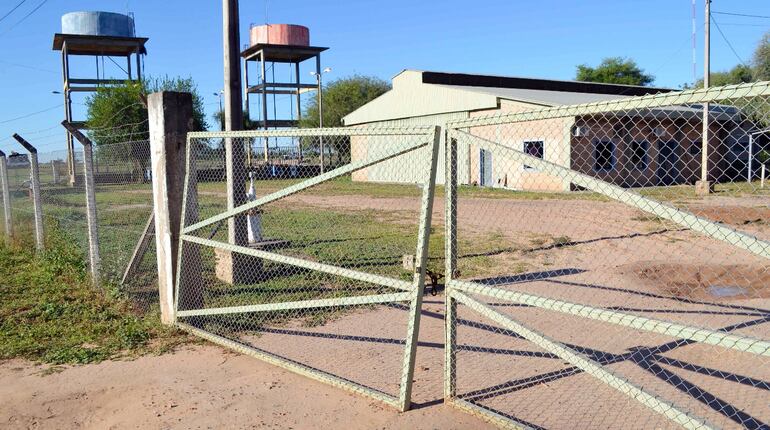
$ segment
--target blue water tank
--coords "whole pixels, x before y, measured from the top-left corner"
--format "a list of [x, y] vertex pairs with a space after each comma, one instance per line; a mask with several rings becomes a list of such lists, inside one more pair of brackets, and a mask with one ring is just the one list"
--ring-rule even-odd
[[61, 19], [62, 23], [62, 33], [83, 35], [100, 36], [135, 37], [135, 29], [133, 17], [119, 13], [96, 11], [84, 11], [82, 12], [73, 12], [63, 15]]

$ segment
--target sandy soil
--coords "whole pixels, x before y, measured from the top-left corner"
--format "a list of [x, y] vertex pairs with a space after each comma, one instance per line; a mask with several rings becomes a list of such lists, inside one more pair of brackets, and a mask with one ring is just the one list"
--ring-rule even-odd
[[143, 357], [133, 361], [106, 362], [101, 364], [68, 368], [58, 373], [42, 376], [42, 368], [20, 360], [6, 361], [0, 367], [0, 428], [15, 429], [122, 429], [126, 428], [169, 429], [301, 429], [334, 428], [367, 429], [474, 429], [489, 428], [487, 424], [435, 401], [406, 413], [400, 413], [378, 403], [308, 379], [248, 357], [228, 352], [215, 346], [196, 346], [167, 355]]
[[[602, 307], [765, 339], [770, 338], [770, 273], [766, 260], [719, 241], [652, 219], [644, 213], [618, 203], [569, 200], [513, 200], [466, 198], [458, 202], [459, 239], [468, 243], [491, 234], [497, 236], [483, 253], [492, 260], [471, 278], [497, 287]], [[764, 358], [712, 346], [677, 344], [672, 338], [618, 327], [540, 309], [525, 308], [478, 297], [539, 332], [608, 362], [611, 370], [720, 427], [735, 428], [742, 419], [750, 427], [770, 424], [767, 395], [770, 390], [770, 363]], [[523, 422], [547, 428], [668, 428], [671, 423], [544, 351], [505, 332], [478, 315], [466, 310], [463, 317], [467, 322], [458, 329], [458, 339], [465, 347], [458, 355], [458, 394]], [[751, 206], [737, 206], [722, 199], [689, 206], [693, 212], [766, 239], [770, 238], [767, 209], [754, 199]], [[316, 196], [300, 194], [287, 199], [286, 203], [353, 211], [363, 209], [416, 214], [418, 199]], [[303, 356], [298, 347], [266, 335], [258, 344], [309, 360], [320, 355]], [[366, 322], [352, 315], [323, 327], [326, 333], [345, 333]], [[379, 310], [367, 320], [383, 333], [398, 320], [390, 310]], [[354, 379], [372, 381], [383, 380], [340, 365], [330, 367]], [[460, 246], [460, 272], [480, 262]], [[443, 221], [443, 202], [437, 199], [433, 214], [439, 226]], [[556, 247], [549, 243], [557, 237], [565, 244]]]
[[[503, 288], [768, 339], [770, 312], [767, 262], [726, 244], [651, 220], [645, 214], [618, 203], [571, 200], [514, 200], [461, 198], [458, 212], [460, 241], [492, 234], [499, 236], [484, 253], [491, 261], [477, 281]], [[68, 369], [56, 375], [38, 376], [39, 369], [19, 361], [0, 364], [0, 398], [0, 423], [15, 428], [117, 428], [132, 427], [173, 428], [481, 428], [486, 425], [472, 417], [441, 405], [443, 346], [443, 303], [440, 296], [425, 298], [413, 392], [417, 410], [401, 415], [376, 403], [277, 369], [248, 357], [224, 353], [215, 347], [198, 347], [170, 355]], [[558, 341], [572, 346], [646, 389], [719, 426], [736, 427], [740, 418], [761, 425], [769, 422], [770, 363], [766, 359], [728, 349], [674, 342], [672, 338], [632, 330], [540, 309], [523, 307], [479, 297], [501, 312]], [[550, 428], [667, 428], [671, 423], [561, 360], [461, 306], [457, 379], [458, 395], [529, 424]], [[240, 340], [250, 344], [389, 393], [397, 390], [406, 326], [406, 311], [401, 308], [381, 306], [348, 313], [322, 326], [281, 325]], [[419, 199], [297, 194], [279, 203], [351, 211], [367, 209], [415, 215]], [[721, 200], [713, 205], [702, 203], [692, 210], [765, 238], [770, 237], [765, 208], [728, 207]], [[460, 270], [479, 261], [460, 248]], [[443, 200], [437, 198], [434, 213], [437, 225], [443, 223]], [[707, 288], [715, 284], [726, 288], [724, 297]], [[560, 237], [559, 247], [549, 242]]]

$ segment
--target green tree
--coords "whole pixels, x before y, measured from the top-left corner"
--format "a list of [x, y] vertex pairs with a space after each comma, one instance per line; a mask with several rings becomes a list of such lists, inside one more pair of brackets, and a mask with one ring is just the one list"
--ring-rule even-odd
[[[738, 84], [751, 82], [754, 80], [754, 76], [752, 68], [742, 64], [740, 64], [727, 71], [713, 72], [710, 75], [710, 87]], [[703, 79], [698, 79], [694, 85], [686, 84], [682, 87], [685, 89], [703, 88]]]
[[654, 80], [654, 76], [645, 73], [637, 64], [634, 60], [618, 57], [609, 57], [604, 59], [598, 66], [593, 67], [583, 64], [577, 66], [576, 80], [580, 81], [645, 86], [651, 84]]
[[[390, 88], [390, 84], [382, 79], [369, 76], [356, 75], [335, 80], [324, 86], [323, 91], [323, 127], [338, 127], [343, 126], [342, 118], [372, 100], [387, 92]], [[350, 137], [334, 137], [324, 140], [326, 151], [336, 154], [337, 163], [342, 163], [350, 161]], [[319, 113], [317, 97], [312, 97], [305, 106], [303, 114], [299, 124], [303, 128], [319, 128]], [[318, 150], [320, 141], [316, 138], [304, 138], [301, 145], [307, 150]]]
[[[342, 118], [372, 100], [378, 97], [390, 89], [390, 83], [376, 77], [357, 75], [335, 80], [324, 86], [323, 93], [323, 127], [337, 127], [342, 126]], [[317, 97], [312, 97], [306, 104], [299, 127], [308, 128], [319, 127], [319, 121]]]
[[[147, 138], [149, 130], [148, 112], [146, 105], [146, 98], [149, 93], [160, 91], [171, 91], [190, 92], [193, 96], [193, 131], [199, 131], [208, 129], [203, 106], [203, 101], [197, 90], [197, 86], [191, 78], [172, 78], [165, 76], [161, 78], [152, 78], [139, 82], [129, 82], [119, 85], [101, 87], [93, 94], [86, 99], [88, 135], [97, 146], [96, 156], [98, 161], [109, 163], [132, 163], [135, 177], [140, 180], [144, 177], [143, 173], [146, 169], [150, 158], [150, 150]], [[107, 145], [122, 143], [123, 142], [133, 142], [129, 145], [107, 149]]]
[[139, 82], [130, 82], [120, 85], [99, 87], [95, 93], [86, 99], [87, 115], [87, 125], [89, 137], [98, 145], [110, 144], [124, 142], [139, 137], [144, 138], [149, 131], [148, 114], [145, 102], [146, 98], [149, 93], [160, 91], [171, 91], [190, 92], [193, 96], [193, 131], [207, 130], [208, 126], [205, 116], [202, 98], [197, 90], [197, 86], [191, 78], [173, 78], [165, 76], [160, 78], [152, 78]]
[[[248, 116], [246, 110], [243, 113], [243, 130], [255, 130], [260, 128], [260, 123], [252, 119]], [[225, 119], [224, 110], [217, 109], [212, 115], [212, 117], [217, 125], [223, 130], [225, 129], [225, 125], [224, 120]]]
[[753, 71], [754, 79], [760, 81], [770, 80], [770, 31], [764, 34], [756, 48], [752, 59], [753, 61]]

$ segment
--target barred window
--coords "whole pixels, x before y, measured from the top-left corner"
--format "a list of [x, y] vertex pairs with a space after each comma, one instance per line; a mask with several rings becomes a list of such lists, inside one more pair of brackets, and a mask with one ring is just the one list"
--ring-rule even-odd
[[646, 170], [649, 165], [649, 158], [648, 154], [649, 144], [647, 141], [633, 141], [631, 144], [631, 150], [630, 159], [632, 166], [640, 170]]
[[615, 164], [615, 143], [608, 140], [599, 140], [594, 142], [594, 171], [609, 171], [613, 169]]
[[[523, 141], [523, 149], [526, 154], [535, 157], [542, 159], [544, 158], [544, 141]], [[535, 169], [532, 167], [527, 165], [523, 165], [525, 169]]]

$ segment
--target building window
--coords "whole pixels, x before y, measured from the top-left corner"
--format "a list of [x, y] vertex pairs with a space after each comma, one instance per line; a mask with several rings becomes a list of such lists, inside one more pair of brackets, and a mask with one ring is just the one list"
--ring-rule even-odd
[[692, 141], [689, 147], [689, 154], [693, 156], [701, 155], [700, 154], [701, 150], [702, 142], [701, 140], [696, 140]]
[[[523, 151], [528, 155], [538, 158], [543, 159], [544, 157], [544, 141], [524, 141], [523, 144]], [[523, 169], [534, 169], [534, 168], [525, 164]]]
[[594, 171], [609, 171], [613, 169], [615, 164], [615, 146], [614, 142], [607, 140], [594, 141]]
[[647, 141], [633, 141], [631, 144], [631, 149], [630, 160], [632, 165], [639, 170], [646, 170], [649, 165], [649, 158], [648, 154], [649, 144]]

